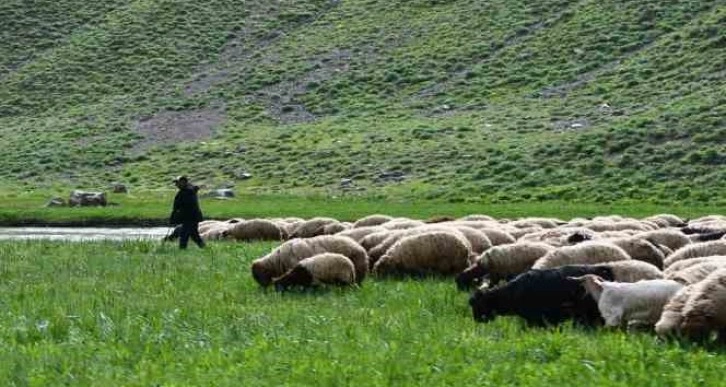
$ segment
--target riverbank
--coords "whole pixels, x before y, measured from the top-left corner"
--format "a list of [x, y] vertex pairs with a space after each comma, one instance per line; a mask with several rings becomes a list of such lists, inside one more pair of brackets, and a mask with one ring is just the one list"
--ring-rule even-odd
[[[574, 217], [586, 217], [609, 214], [637, 217], [643, 217], [659, 213], [673, 213], [685, 218], [692, 218], [709, 214], [724, 213], [724, 208], [716, 206], [686, 206], [676, 203], [668, 205], [633, 202], [611, 203], [586, 203], [557, 201], [508, 203], [448, 202], [420, 200], [388, 200], [372, 198], [348, 197], [242, 195], [231, 199], [200, 198], [200, 202], [206, 219], [294, 217], [309, 218], [320, 216], [332, 217], [344, 221], [353, 221], [361, 217], [375, 213], [424, 219], [436, 216], [450, 216], [457, 217], [472, 214], [486, 214], [499, 218], [514, 218], [528, 216], [549, 216], [567, 219]], [[110, 194], [109, 200], [114, 206], [91, 208], [44, 207], [50, 195], [46, 193], [0, 194], [0, 227], [167, 227], [173, 191], [154, 192], [131, 195], [123, 194]]]

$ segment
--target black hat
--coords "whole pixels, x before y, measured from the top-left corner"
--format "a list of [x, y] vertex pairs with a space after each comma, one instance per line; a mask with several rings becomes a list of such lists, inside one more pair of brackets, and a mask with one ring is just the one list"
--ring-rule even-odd
[[175, 183], [177, 183], [181, 181], [188, 182], [188, 178], [184, 175], [179, 175], [172, 181]]

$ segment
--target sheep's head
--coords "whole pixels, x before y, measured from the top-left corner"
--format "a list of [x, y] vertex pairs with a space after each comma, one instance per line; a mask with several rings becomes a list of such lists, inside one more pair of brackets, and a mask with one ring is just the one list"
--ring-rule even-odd
[[474, 320], [478, 322], [487, 322], [493, 320], [497, 314], [497, 297], [491, 290], [477, 289], [471, 296], [469, 300], [469, 304], [472, 310]]
[[477, 264], [474, 264], [460, 273], [456, 278], [455, 281], [459, 290], [466, 290], [470, 288], [479, 282], [481, 282], [481, 280], [486, 274], [485, 269], [481, 266]]
[[599, 300], [603, 290], [603, 284], [604, 280], [599, 276], [592, 274], [587, 274], [582, 276], [576, 277], [568, 277], [568, 279], [580, 282], [585, 289], [593, 298], [596, 302]]
[[276, 291], [284, 291], [291, 287], [298, 286], [306, 287], [312, 285], [314, 280], [313, 275], [306, 269], [299, 264], [282, 276], [273, 280]]
[[272, 281], [273, 277], [269, 272], [268, 268], [264, 264], [264, 262], [258, 260], [252, 263], [251, 270], [253, 278], [263, 287], [269, 286]]

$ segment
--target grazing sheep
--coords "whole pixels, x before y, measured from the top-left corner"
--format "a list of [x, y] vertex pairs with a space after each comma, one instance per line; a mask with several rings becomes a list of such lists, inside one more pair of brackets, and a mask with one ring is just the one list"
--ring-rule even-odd
[[353, 224], [352, 228], [356, 228], [373, 226], [377, 226], [383, 224], [392, 220], [393, 219], [391, 216], [379, 214], [373, 214], [357, 220]]
[[355, 284], [355, 268], [353, 263], [350, 259], [343, 255], [334, 253], [323, 253], [302, 260], [282, 276], [272, 280], [276, 289], [282, 291], [294, 286], [308, 287], [312, 287], [325, 284], [341, 286], [349, 286]]
[[653, 244], [663, 253], [664, 257], [664, 262], [666, 258], [673, 254], [674, 251], [667, 246], [655, 243]]
[[487, 236], [482, 232], [473, 228], [442, 223], [443, 224], [435, 224], [403, 230], [394, 231], [389, 237], [368, 251], [372, 266], [382, 256], [386, 253], [391, 246], [401, 239], [408, 236], [420, 234], [433, 231], [449, 231], [459, 234], [467, 239], [471, 248], [471, 252], [477, 255], [493, 246]]
[[496, 221], [496, 219], [488, 215], [478, 214], [472, 214], [459, 218], [459, 220], [464, 221]]
[[380, 226], [386, 229], [391, 230], [401, 230], [413, 228], [418, 227], [425, 225], [425, 223], [417, 220], [413, 220], [404, 218], [397, 218], [382, 224]]
[[551, 229], [555, 228], [564, 223], [558, 219], [542, 218], [531, 217], [527, 218], [522, 218], [515, 221], [509, 223], [509, 225], [517, 228], [526, 228], [536, 226], [547, 229]]
[[309, 238], [321, 235], [323, 235], [324, 231], [324, 227], [329, 224], [340, 223], [335, 219], [323, 217], [315, 217], [299, 224], [291, 231], [289, 237], [292, 238]]
[[662, 251], [659, 249], [652, 243], [645, 239], [631, 237], [627, 238], [608, 239], [607, 242], [613, 243], [617, 246], [622, 248], [632, 259], [647, 262], [655, 266], [660, 269], [663, 269], [663, 264], [665, 257]]
[[360, 241], [361, 246], [368, 251], [374, 248], [385, 240], [390, 236], [399, 231], [395, 230], [391, 230], [383, 229], [383, 231], [375, 232], [365, 236]]
[[200, 232], [200, 237], [204, 240], [221, 240], [224, 238], [224, 234], [227, 230], [228, 226], [227, 224], [222, 223], [215, 226], [217, 227], [207, 227], [204, 232]]
[[692, 258], [686, 259], [676, 262], [664, 270], [664, 273], [666, 276], [686, 269], [692, 266], [705, 262], [718, 261], [722, 260], [726, 260], [726, 255], [715, 255], [717, 256], [712, 256]]
[[663, 272], [653, 265], [647, 262], [630, 259], [631, 260], [616, 261], [597, 264], [592, 266], [606, 267], [611, 269], [614, 277], [613, 280], [617, 282], [635, 282], [645, 280], [663, 279], [664, 275]]
[[668, 267], [677, 262], [685, 259], [717, 255], [726, 255], [726, 241], [720, 240], [715, 241], [705, 242], [687, 245], [677, 250], [664, 261], [664, 265]]
[[655, 326], [655, 330], [656, 334], [662, 337], [679, 333], [682, 320], [682, 310], [688, 300], [693, 293], [695, 286], [691, 285], [682, 287], [665, 305], [661, 315]]
[[713, 272], [722, 268], [726, 268], [726, 260], [708, 260], [675, 272], [669, 272], [666, 278], [674, 280], [685, 285], [691, 285], [700, 282]]
[[222, 237], [229, 238], [239, 241], [264, 240], [278, 241], [288, 239], [285, 230], [276, 223], [265, 219], [252, 219], [233, 224], [226, 228], [222, 233]]
[[583, 276], [572, 278], [581, 281], [583, 286], [590, 296], [597, 302], [600, 313], [604, 320], [606, 326], [615, 327], [621, 327], [624, 323], [628, 328], [639, 327], [651, 327], [658, 321], [665, 305], [672, 296], [684, 286], [676, 281], [663, 279], [645, 280], [632, 283], [612, 282], [606, 281], [596, 275], [588, 274]]
[[609, 243], [594, 241], [580, 243], [573, 246], [566, 246], [555, 249], [536, 261], [533, 266], [533, 269], [544, 269], [567, 265], [580, 264], [593, 264], [605, 262], [627, 260], [631, 259], [629, 255], [621, 248], [613, 244]]
[[325, 235], [305, 239], [295, 238], [284, 243], [265, 256], [252, 262], [251, 268], [253, 277], [260, 285], [265, 286], [269, 285], [273, 278], [279, 277], [292, 268], [300, 261], [318, 254], [329, 252], [344, 255], [352, 261], [355, 267], [355, 278], [358, 283], [362, 282], [368, 272], [368, 256], [363, 248], [350, 238], [333, 235]]
[[642, 222], [635, 220], [627, 220], [612, 222], [593, 220], [593, 221], [585, 224], [582, 226], [597, 232], [612, 231], [637, 230], [635, 231], [648, 231], [652, 229], [652, 227], [644, 224]]
[[613, 279], [610, 268], [585, 265], [573, 265], [543, 270], [530, 270], [519, 275], [509, 282], [489, 289], [481, 288], [475, 291], [469, 299], [469, 304], [472, 309], [474, 320], [480, 322], [490, 321], [498, 315], [516, 315], [522, 317], [530, 325], [542, 326], [550, 324], [558, 324], [572, 318], [578, 323], [591, 326], [602, 322], [596, 303], [588, 296], [579, 282], [570, 278], [590, 274], [595, 274], [603, 278]]
[[510, 234], [504, 231], [496, 229], [490, 228], [477, 228], [481, 231], [488, 237], [492, 245], [496, 246], [514, 243], [516, 242], [516, 239]]
[[636, 234], [635, 237], [648, 240], [656, 245], [658, 244], [666, 246], [674, 251], [686, 245], [691, 243], [691, 241], [687, 235], [676, 229], [661, 229], [657, 230], [648, 231]]
[[452, 275], [458, 273], [468, 266], [470, 261], [473, 257], [470, 252], [471, 247], [465, 238], [450, 231], [431, 231], [423, 234], [408, 236], [395, 243], [373, 267], [373, 272], [379, 275], [412, 275], [433, 274]]
[[326, 224], [323, 228], [323, 235], [332, 235], [349, 229], [350, 227], [346, 226], [345, 224], [340, 222], [335, 222], [337, 223], [332, 223]]
[[584, 228], [576, 228], [560, 228], [540, 231], [522, 236], [517, 242], [541, 242], [549, 244], [555, 247], [559, 247], [568, 245], [572, 245], [586, 241], [600, 238], [594, 231]]
[[516, 241], [520, 241], [524, 236], [541, 232], [546, 229], [544, 229], [538, 226], [534, 226], [530, 227], [514, 229], [508, 229], [508, 233], [514, 237]]
[[200, 234], [204, 233], [213, 228], [218, 228], [222, 226], [226, 227], [230, 225], [226, 222], [215, 220], [208, 220], [206, 221], [200, 222], [198, 226], [198, 231]]
[[711, 273], [703, 280], [695, 285], [691, 295], [682, 309], [682, 322], [680, 326], [681, 332], [687, 337], [698, 340], [707, 338], [712, 331], [719, 331], [719, 341], [726, 341], [726, 269], [720, 269]]
[[456, 277], [456, 281], [458, 288], [464, 290], [480, 282], [486, 276], [488, 276], [490, 286], [495, 285], [502, 280], [507, 280], [530, 269], [536, 260], [555, 248], [545, 243], [526, 242], [499, 246], [495, 246], [487, 250], [468, 268], [462, 272]]
[[366, 226], [364, 227], [352, 228], [339, 232], [335, 235], [348, 237], [354, 240], [359, 243], [367, 236], [374, 233], [382, 231], [389, 232], [381, 227], [375, 226]]
[[642, 220], [650, 221], [654, 222], [660, 225], [665, 223], [665, 226], [660, 227], [682, 227], [687, 223], [683, 219], [675, 215], [671, 214], [657, 214], [644, 219]]

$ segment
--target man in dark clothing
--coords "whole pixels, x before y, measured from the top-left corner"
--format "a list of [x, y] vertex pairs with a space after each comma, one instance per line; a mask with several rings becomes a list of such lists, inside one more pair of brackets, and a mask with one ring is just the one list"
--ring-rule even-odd
[[181, 224], [179, 231], [179, 247], [186, 250], [189, 238], [191, 238], [200, 248], [206, 246], [198, 233], [198, 224], [202, 221], [203, 217], [198, 201], [196, 191], [199, 187], [191, 186], [186, 176], [179, 176], [173, 181], [179, 190], [174, 199], [173, 209], [170, 218], [170, 224], [175, 225]]

